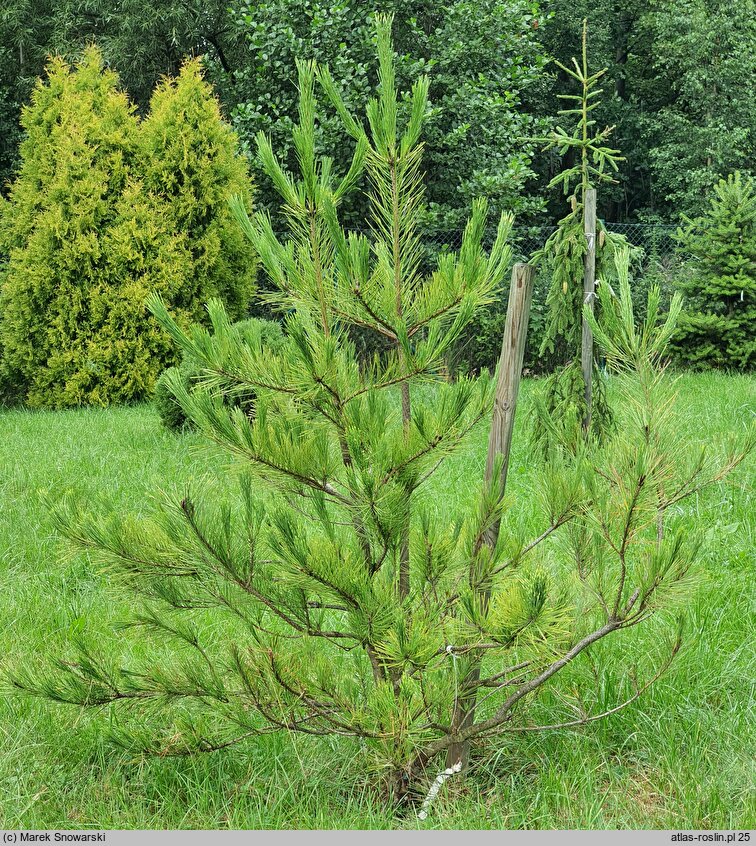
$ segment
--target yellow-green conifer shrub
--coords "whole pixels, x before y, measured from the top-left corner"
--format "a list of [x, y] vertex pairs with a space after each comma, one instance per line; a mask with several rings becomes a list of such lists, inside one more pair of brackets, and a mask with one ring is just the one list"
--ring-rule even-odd
[[119, 88], [116, 74], [104, 68], [100, 52], [90, 47], [74, 68], [57, 58], [49, 65], [47, 81], [39, 83], [22, 121], [28, 137], [22, 149], [22, 167], [4, 210], [1, 230], [10, 259], [2, 277], [0, 338], [3, 346], [3, 391], [32, 406], [52, 407], [134, 401], [148, 395], [159, 373], [176, 358], [144, 306], [149, 291], [160, 292], [184, 322], [202, 320], [207, 297], [219, 296], [235, 316], [243, 316], [253, 289], [254, 263], [252, 253], [228, 215], [227, 198], [240, 192], [249, 204], [249, 177], [234, 136], [221, 117], [218, 106], [195, 61], [186, 66], [178, 79], [165, 81], [155, 93], [153, 113], [141, 123]]
[[70, 382], [85, 369], [94, 373], [95, 365], [87, 360], [86, 330], [90, 322], [89, 290], [109, 287], [102, 238], [116, 217], [118, 200], [126, 186], [136, 141], [137, 121], [125, 95], [118, 90], [116, 74], [104, 68], [100, 52], [90, 47], [74, 68], [58, 57], [49, 62], [46, 81], [39, 81], [21, 120], [26, 137], [21, 146], [21, 168], [4, 206], [0, 230], [3, 247], [10, 257], [1, 279], [0, 306], [4, 380], [16, 397], [37, 406], [74, 404], [86, 397], [76, 397]]
[[125, 197], [124, 217], [137, 235], [143, 223], [136, 219], [138, 206], [144, 208], [153, 225], [167, 230], [171, 243], [160, 249], [147, 272], [153, 277], [148, 289], [158, 291], [171, 303], [174, 312], [193, 320], [205, 320], [205, 304], [210, 297], [222, 298], [233, 320], [245, 316], [254, 290], [255, 270], [254, 251], [230, 211], [228, 199], [238, 195], [248, 209], [251, 205], [251, 180], [246, 161], [240, 154], [237, 139], [229, 125], [223, 121], [218, 103], [209, 84], [203, 80], [201, 62], [196, 59], [185, 63], [177, 79], [165, 79], [154, 93], [149, 114], [140, 126], [139, 150], [140, 196], [133, 202]]

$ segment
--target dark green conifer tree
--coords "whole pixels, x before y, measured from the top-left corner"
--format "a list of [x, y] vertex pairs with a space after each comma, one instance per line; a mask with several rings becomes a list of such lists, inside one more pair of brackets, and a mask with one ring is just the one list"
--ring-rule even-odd
[[736, 172], [715, 186], [709, 209], [697, 219], [687, 219], [677, 234], [681, 252], [689, 257], [685, 266], [681, 289], [687, 299], [673, 346], [677, 358], [684, 366], [728, 368], [750, 370], [756, 365], [756, 188], [752, 179]]

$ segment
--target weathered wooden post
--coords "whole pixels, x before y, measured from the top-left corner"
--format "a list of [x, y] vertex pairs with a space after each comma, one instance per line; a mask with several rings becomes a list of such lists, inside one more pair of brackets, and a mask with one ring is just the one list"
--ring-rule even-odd
[[[523, 364], [532, 296], [535, 271], [533, 266], [525, 264], [515, 264], [513, 268], [506, 320], [498, 369], [496, 390], [485, 472], [486, 482], [491, 480], [497, 455], [503, 456], [501, 468], [502, 491], [505, 488], [516, 408]], [[498, 522], [488, 530], [485, 540], [489, 546], [495, 546], [498, 537], [499, 527]]]
[[[533, 266], [525, 264], [515, 264], [512, 271], [507, 314], [497, 375], [497, 382], [485, 473], [485, 481], [490, 482], [493, 476], [497, 456], [502, 456], [500, 468], [503, 494], [506, 482], [518, 394], [521, 378], [532, 296], [535, 270]], [[458, 731], [474, 723], [477, 691], [467, 695], [461, 695], [455, 703], [453, 725]], [[450, 744], [447, 754], [447, 767], [452, 767], [459, 763], [466, 769], [469, 753], [469, 740]], [[495, 547], [501, 525], [496, 521], [485, 534], [484, 541], [488, 547]], [[467, 680], [476, 682], [480, 675], [479, 660], [468, 673]], [[481, 593], [481, 602], [485, 608], [489, 600], [488, 590]]]
[[[584, 196], [584, 230], [587, 246], [584, 262], [584, 293], [583, 302], [593, 311], [595, 292], [596, 238], [596, 206], [597, 200], [596, 189], [588, 189]], [[583, 428], [586, 433], [590, 429], [592, 405], [592, 384], [594, 357], [592, 329], [583, 317], [582, 326], [581, 366], [585, 387], [586, 413], [583, 422]]]

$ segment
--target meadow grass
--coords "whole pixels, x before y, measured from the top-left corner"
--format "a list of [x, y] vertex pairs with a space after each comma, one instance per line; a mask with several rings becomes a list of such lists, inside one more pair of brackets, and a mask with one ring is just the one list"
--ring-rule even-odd
[[[701, 578], [693, 590], [686, 646], [667, 675], [627, 710], [576, 731], [510, 735], [478, 765], [475, 775], [452, 793], [443, 790], [427, 821], [397, 816], [380, 802], [361, 775], [358, 745], [342, 739], [320, 740], [283, 734], [267, 736], [222, 753], [179, 759], [136, 759], [104, 742], [102, 729], [109, 715], [7, 695], [0, 700], [0, 825], [5, 828], [358, 828], [423, 827], [452, 828], [691, 828], [744, 829], [756, 826], [754, 791], [754, 555], [753, 459], [727, 480], [686, 504], [679, 518], [707, 531]], [[151, 406], [101, 410], [0, 413], [0, 669], [41, 663], [46, 655], [65, 655], [67, 641], [83, 629], [99, 640], [107, 654], [128, 657], [131, 641], [112, 631], [112, 623], [127, 618], [134, 600], [85, 555], [69, 555], [54, 533], [45, 500], [71, 491], [93, 502], [104, 498], [115, 508], [141, 513], [159, 489], [187, 486], [201, 477], [222, 484], [223, 462], [202, 452], [199, 436], [164, 433]], [[715, 443], [744, 431], [756, 411], [756, 381], [745, 376], [687, 375], [680, 380], [680, 438]], [[481, 427], [432, 481], [439, 516], [475, 495], [485, 460], [486, 427]], [[519, 416], [508, 489], [516, 508], [527, 514], [529, 506], [517, 497], [530, 473], [523, 444], [530, 414], [527, 383]], [[658, 628], [636, 634], [632, 646], [641, 653], [655, 650]]]

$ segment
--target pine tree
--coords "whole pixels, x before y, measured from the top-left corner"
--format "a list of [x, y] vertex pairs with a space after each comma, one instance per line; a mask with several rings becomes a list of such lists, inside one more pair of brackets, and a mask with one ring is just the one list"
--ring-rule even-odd
[[161, 371], [175, 361], [175, 351], [144, 307], [149, 291], [160, 291], [183, 325], [205, 318], [204, 303], [211, 297], [221, 297], [233, 318], [244, 316], [254, 288], [254, 252], [230, 214], [228, 198], [235, 193], [250, 205], [249, 175], [232, 131], [222, 120], [210, 87], [202, 80], [198, 61], [187, 63], [177, 80], [166, 80], [155, 93], [151, 114], [140, 124], [111, 71], [104, 69], [101, 54], [91, 47], [73, 69], [58, 58], [51, 63], [47, 82], [39, 84], [24, 117], [23, 165], [2, 215], [2, 236], [11, 258], [1, 277], [3, 380], [7, 392], [32, 406], [55, 407], [133, 401], [148, 395]]
[[[259, 734], [280, 731], [360, 738], [368, 765], [396, 800], [419, 795], [422, 780], [454, 743], [491, 742], [501, 733], [536, 730], [527, 706], [533, 693], [599, 640], [649, 619], [684, 584], [695, 556], [695, 539], [656, 529], [667, 509], [739, 461], [733, 454], [722, 467], [706, 455], [689, 458], [671, 426], [668, 387], [652, 356], [670, 330], [669, 321], [658, 331], [653, 307], [640, 336], [659, 343], [638, 342], [634, 319], [604, 333], [614, 344], [632, 414], [595, 473], [596, 452], [580, 467], [550, 465], [535, 490], [519, 492], [515, 512], [542, 504], [538, 537], [523, 537], [519, 516], [505, 511], [499, 471], [471, 503], [450, 497], [442, 503], [427, 493], [427, 482], [492, 408], [487, 377], [446, 383], [435, 374], [445, 351], [474, 313], [493, 298], [512, 257], [506, 242], [511, 220], [503, 216], [490, 254], [482, 250], [486, 205], [476, 202], [458, 254], [443, 255], [430, 277], [419, 273], [417, 221], [422, 202], [420, 135], [427, 110], [427, 80], [421, 79], [405, 99], [395, 89], [389, 19], [377, 20], [380, 92], [367, 106], [367, 129], [347, 112], [326, 70], [319, 73], [321, 84], [357, 143], [355, 158], [344, 176], [315, 154], [315, 67], [299, 64], [300, 113], [293, 135], [300, 175], [284, 170], [264, 136], [259, 139], [260, 162], [282, 195], [291, 237], [279, 241], [266, 214], [237, 212], [275, 287], [269, 299], [287, 314], [288, 345], [276, 354], [254, 341], [241, 344], [220, 301], [208, 304], [214, 334], [199, 326], [185, 333], [156, 295], [150, 308], [178, 346], [203, 366], [203, 390], [187, 391], [177, 377], [171, 386], [186, 414], [208, 438], [239, 462], [239, 494], [223, 502], [197, 492], [168, 499], [152, 519], [97, 515], [69, 501], [56, 512], [60, 530], [126, 575], [145, 601], [134, 625], [168, 648], [140, 667], [114, 667], [83, 639], [77, 657], [48, 672], [25, 668], [13, 674], [15, 688], [87, 706], [126, 705], [128, 721], [111, 732], [116, 742], [161, 755], [220, 749]], [[371, 185], [371, 235], [343, 233], [338, 205], [364, 166]], [[578, 718], [557, 706], [552, 727], [570, 727], [605, 716], [607, 689], [594, 674], [588, 681]], [[390, 340], [390, 349], [361, 369], [348, 332], [356, 324]], [[618, 691], [620, 708], [637, 698], [669, 664], [680, 645], [675, 632], [646, 663], [658, 662], [648, 681]], [[223, 403], [223, 397], [253, 390], [256, 396], [254, 417]], [[475, 720], [463, 726], [451, 722], [458, 702], [478, 699]], [[165, 732], [140, 719], [140, 710], [157, 704], [166, 719]], [[564, 527], [565, 544], [548, 552], [545, 540]], [[483, 543], [488, 529], [502, 521], [496, 547]], [[636, 680], [627, 650], [621, 652], [626, 679]], [[400, 123], [399, 102], [409, 105]], [[627, 296], [616, 313], [627, 314]]]
[[687, 301], [673, 345], [677, 358], [685, 366], [752, 369], [756, 363], [756, 188], [753, 180], [736, 172], [715, 186], [709, 209], [697, 219], [685, 218], [684, 226], [677, 232], [681, 253], [690, 257], [686, 265], [687, 274], [681, 287]]

